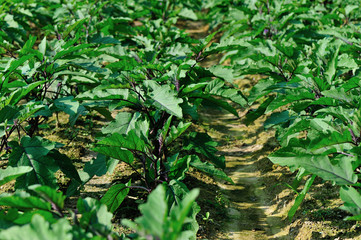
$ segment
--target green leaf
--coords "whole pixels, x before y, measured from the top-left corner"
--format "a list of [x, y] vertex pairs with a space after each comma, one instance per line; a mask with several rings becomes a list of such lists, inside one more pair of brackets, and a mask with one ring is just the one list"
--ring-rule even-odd
[[104, 235], [108, 235], [112, 227], [112, 215], [107, 209], [106, 205], [102, 204], [99, 200], [91, 198], [87, 198], [83, 199], [79, 198], [77, 204], [77, 208], [82, 217], [79, 220], [81, 227], [85, 229], [88, 228], [92, 228], [98, 231]]
[[304, 187], [300, 193], [298, 193], [298, 194], [293, 205], [289, 211], [288, 213], [288, 217], [290, 221], [291, 221], [297, 210], [301, 204], [307, 193], [312, 185], [314, 180], [316, 177], [316, 175], [312, 175], [306, 182]]
[[31, 196], [11, 195], [5, 194], [7, 195], [1, 195], [0, 198], [0, 205], [12, 207], [25, 210], [38, 209], [40, 209], [50, 211], [51, 209], [51, 204], [37, 197]]
[[73, 24], [68, 27], [64, 32], [62, 36], [63, 39], [66, 39], [69, 34], [74, 30], [75, 30], [83, 24], [87, 19], [88, 18], [84, 18], [82, 19], [81, 19], [77, 21]]
[[119, 133], [115, 133], [108, 137], [98, 142], [96, 146], [93, 150], [97, 152], [101, 153], [107, 156], [123, 161], [127, 163], [132, 163], [134, 159], [133, 155], [131, 151], [135, 151], [146, 152], [146, 145], [144, 141], [136, 134], [135, 130], [131, 130], [127, 135], [120, 135]]
[[212, 73], [216, 76], [223, 79], [228, 82], [233, 83], [233, 81], [236, 77], [233, 74], [233, 70], [231, 67], [227, 66], [217, 65], [215, 65], [211, 67], [210, 66], [209, 71]]
[[[361, 211], [361, 194], [355, 188], [348, 186], [343, 186], [340, 190], [340, 196], [342, 200], [343, 202], [344, 200], [344, 206], [341, 207], [341, 209], [345, 210], [353, 214], [354, 215], [359, 215], [360, 217]], [[348, 217], [347, 220], [353, 220], [352, 218]]]
[[179, 16], [189, 19], [194, 20], [198, 20], [198, 19], [196, 15], [193, 10], [192, 10], [188, 8], [182, 8], [180, 12], [178, 14]]
[[117, 184], [112, 186], [101, 199], [101, 203], [105, 204], [107, 207], [109, 212], [114, 213], [116, 209], [120, 206], [123, 201], [128, 194], [129, 192], [129, 187], [131, 183], [130, 179], [129, 182], [126, 184]]
[[351, 161], [339, 161], [336, 163], [331, 163], [331, 162], [328, 156], [318, 155], [302, 154], [298, 154], [296, 150], [280, 149], [274, 153], [269, 156], [269, 158], [273, 163], [278, 164], [282, 166], [288, 166], [292, 168], [297, 168], [302, 167], [308, 171], [326, 180], [335, 181], [337, 185], [342, 185], [353, 184], [357, 182], [358, 177], [354, 174], [352, 166]]
[[180, 122], [179, 123], [177, 127], [173, 125], [173, 127], [172, 125], [169, 132], [169, 136], [165, 139], [167, 140], [165, 142], [167, 146], [168, 145], [176, 139], [186, 131], [191, 125], [191, 123], [190, 122], [186, 123]]
[[52, 203], [50, 204], [55, 204], [61, 211], [64, 207], [64, 203], [66, 196], [63, 196], [62, 192], [58, 192], [54, 189], [50, 188], [49, 186], [33, 185], [29, 187], [29, 189], [34, 191], [42, 198], [46, 201]]
[[54, 161], [51, 157], [47, 156], [50, 151], [55, 148], [55, 143], [39, 137], [35, 137], [31, 138], [25, 135], [21, 140], [21, 144], [19, 145], [15, 142], [11, 142], [11, 146], [13, 150], [9, 158], [10, 166], [27, 166], [32, 167], [33, 171], [27, 173], [17, 179], [16, 186], [24, 188], [26, 186], [39, 183], [43, 185], [56, 186], [56, 179], [54, 174], [58, 169]]
[[270, 96], [272, 97], [267, 98], [257, 109], [257, 110], [252, 111], [248, 111], [247, 116], [246, 114], [245, 124], [248, 125], [253, 122], [264, 114], [270, 104], [273, 102], [274, 98], [274, 97]]
[[72, 180], [74, 180], [78, 182], [81, 182], [81, 180], [77, 170], [73, 164], [73, 162], [69, 157], [64, 154], [62, 154], [57, 150], [54, 149], [49, 152], [48, 156], [55, 160], [55, 164], [59, 166], [61, 171], [68, 177]]
[[224, 156], [218, 156], [216, 155], [218, 151], [215, 147], [219, 145], [206, 133], [201, 133], [193, 132], [188, 135], [188, 137], [184, 143], [184, 147], [183, 148], [190, 151], [192, 150], [198, 153], [202, 154], [217, 167], [223, 169], [225, 168], [225, 160]]
[[128, 99], [129, 94], [129, 90], [127, 89], [114, 89], [109, 87], [109, 86], [100, 85], [86, 92], [78, 94], [76, 98], [78, 100], [116, 100], [120, 101], [122, 99]]
[[264, 126], [267, 129], [271, 127], [276, 125], [285, 123], [291, 120], [295, 119], [295, 117], [293, 116], [289, 116], [289, 111], [284, 111], [280, 112], [272, 113], [272, 115], [265, 121]]
[[63, 50], [59, 52], [54, 56], [53, 61], [55, 61], [61, 58], [65, 58], [63, 57], [72, 53], [77, 52], [81, 50], [86, 49], [93, 45], [94, 44], [82, 44], [75, 46], [71, 47], [67, 48], [69, 49]]
[[135, 130], [130, 130], [127, 135], [122, 135], [118, 133], [115, 133], [110, 136], [105, 138], [97, 143], [97, 145], [103, 146], [107, 146], [123, 148], [131, 150], [141, 151], [145, 151], [146, 149], [146, 145], [144, 141], [136, 134]]
[[134, 157], [132, 153], [128, 150], [121, 149], [121, 147], [116, 145], [114, 146], [113, 146], [109, 144], [107, 145], [98, 145], [94, 148], [92, 150], [94, 151], [105, 155], [119, 160], [130, 164], [134, 161]]
[[226, 110], [231, 113], [237, 117], [239, 117], [238, 114], [237, 110], [234, 108], [227, 102], [223, 100], [212, 97], [210, 94], [200, 93], [193, 93], [188, 95], [188, 97], [193, 98], [199, 98], [203, 100], [205, 102], [209, 102], [210, 104], [218, 106]]
[[[170, 215], [172, 215], [173, 209], [174, 208], [176, 208], [178, 204], [182, 202], [183, 199], [188, 195], [189, 191], [185, 184], [177, 180], [173, 179], [169, 183], [167, 190], [167, 200], [169, 205], [171, 205]], [[186, 231], [187, 233], [192, 232], [191, 236], [186, 237], [186, 239], [196, 239], [196, 235], [198, 231], [199, 227], [199, 226], [196, 219], [197, 215], [200, 211], [201, 210], [199, 206], [196, 202], [193, 202], [191, 209], [188, 215], [188, 218], [184, 221], [186, 222], [183, 226], [183, 231]], [[171, 220], [171, 222], [178, 224], [175, 220]], [[179, 236], [182, 233], [178, 233]]]
[[5, 169], [0, 169], [0, 185], [2, 185], [15, 179], [22, 175], [31, 171], [32, 171], [32, 168], [27, 166], [15, 167], [14, 168], [10, 166]]
[[[164, 239], [165, 222], [167, 218], [168, 214], [168, 207], [165, 201], [165, 191], [163, 186], [160, 185], [149, 195], [146, 203], [139, 206], [139, 209], [142, 214], [143, 215], [135, 220], [138, 225], [139, 230], [145, 231], [148, 233], [161, 239]], [[131, 227], [136, 227], [128, 221], [124, 221], [121, 223]]]
[[225, 174], [225, 172], [216, 168], [215, 167], [215, 166], [207, 162], [202, 162], [197, 156], [193, 155], [191, 157], [190, 165], [193, 167], [197, 168], [197, 169], [206, 173], [213, 177], [216, 177], [229, 182], [233, 183], [233, 180]]
[[168, 166], [169, 170], [168, 177], [171, 179], [183, 180], [185, 178], [185, 174], [189, 169], [189, 165], [191, 161], [192, 157], [190, 156], [186, 156], [182, 158], [179, 159], [178, 156], [180, 154], [176, 154], [169, 158], [168, 158], [166, 163]]
[[39, 45], [39, 52], [44, 56], [45, 56], [46, 50], [46, 45], [47, 43], [46, 38], [45, 36]]
[[[83, 172], [88, 174], [89, 177], [86, 179], [91, 180], [89, 179], [96, 175], [97, 176], [101, 176], [107, 173], [107, 165], [106, 160], [107, 160], [106, 156], [102, 155], [103, 154], [98, 154], [96, 158], [92, 158], [92, 160], [86, 163], [84, 167]], [[82, 179], [84, 183], [84, 179], [82, 177]]]
[[128, 134], [129, 130], [136, 129], [136, 123], [139, 118], [141, 114], [137, 112], [133, 114], [134, 113], [124, 112], [119, 112], [114, 121], [110, 123], [106, 127], [102, 128], [102, 132], [105, 134], [112, 133], [112, 134], [116, 132], [120, 134]]
[[74, 100], [74, 97], [70, 96], [69, 97], [65, 97], [56, 99], [54, 102], [54, 106], [58, 109], [62, 111], [63, 111], [69, 115], [69, 123], [72, 127], [73, 126], [80, 115], [83, 115], [87, 112], [86, 111], [85, 107], [79, 104], [79, 102]]
[[311, 151], [315, 151], [317, 149], [323, 148], [323, 150], [326, 150], [326, 147], [332, 146], [338, 144], [348, 143], [352, 143], [353, 142], [352, 137], [350, 131], [346, 130], [342, 133], [340, 133], [336, 131], [331, 132], [333, 133], [327, 132], [329, 133], [325, 134], [320, 133], [319, 137], [318, 137], [311, 141], [310, 145], [310, 149]]
[[194, 189], [190, 191], [180, 203], [180, 204], [172, 208], [170, 212], [171, 220], [171, 229], [173, 230], [170, 234], [169, 239], [179, 239], [180, 237], [180, 232], [183, 236], [187, 235], [192, 236], [194, 232], [190, 231], [183, 231], [182, 233], [182, 228], [184, 223], [188, 217], [188, 215], [196, 199], [199, 194], [199, 189]]
[[326, 79], [329, 84], [331, 85], [336, 75], [337, 66], [338, 60], [338, 55], [341, 43], [339, 41], [338, 44], [337, 43], [336, 48], [333, 53], [332, 59], [327, 64], [327, 68], [325, 72]]
[[247, 101], [245, 96], [239, 90], [227, 87], [226, 87], [224, 82], [219, 79], [215, 79], [208, 84], [205, 90], [205, 91], [210, 93], [210, 94], [222, 97], [230, 100], [242, 106], [243, 106], [247, 105]]
[[[191, 210], [194, 210], [195, 200], [199, 193], [199, 189], [194, 189], [190, 192], [178, 200], [180, 201], [173, 201], [178, 203], [171, 206], [169, 213], [166, 198], [166, 193], [163, 185], [159, 185], [148, 197], [148, 199], [146, 203], [139, 206], [142, 216], [136, 219], [134, 223], [128, 220], [123, 220], [122, 223], [123, 224], [134, 229], [142, 236], [152, 236], [155, 238], [163, 240], [190, 239], [195, 239], [196, 233], [191, 229], [187, 228], [187, 223], [192, 222], [193, 215]], [[174, 191], [178, 191], [175, 188]]]
[[28, 94], [34, 89], [40, 85], [44, 83], [44, 81], [40, 81], [36, 82], [26, 85], [26, 87], [24, 87], [20, 88], [13, 92], [11, 94], [6, 101], [10, 105], [15, 105]]
[[44, 217], [36, 213], [32, 218], [31, 223], [21, 226], [14, 226], [0, 232], [0, 239], [7, 240], [23, 240], [26, 235], [26, 239], [39, 240], [61, 240], [59, 239], [68, 240], [74, 239], [71, 233], [72, 227], [68, 221], [64, 218], [51, 225], [44, 218]]
[[179, 118], [183, 118], [182, 109], [179, 105], [184, 101], [182, 99], [177, 97], [177, 93], [173, 90], [168, 85], [164, 85], [160, 86], [154, 81], [147, 80], [144, 84], [152, 89], [152, 91], [149, 95], [152, 100], [151, 103], [153, 105], [159, 109], [167, 112], [172, 115], [174, 115]]
[[21, 58], [15, 60], [10, 63], [9, 67], [6, 67], [4, 70], [5, 73], [6, 71], [5, 78], [6, 78], [15, 70], [25, 62], [35, 56], [33, 55], [35, 54], [29, 54], [31, 55], [26, 55], [21, 57]]

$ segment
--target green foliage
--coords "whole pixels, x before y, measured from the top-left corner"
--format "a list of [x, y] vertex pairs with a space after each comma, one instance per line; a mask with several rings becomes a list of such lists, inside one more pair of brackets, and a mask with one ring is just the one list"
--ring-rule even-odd
[[142, 215], [133, 222], [128, 220], [123, 220], [123, 224], [137, 231], [138, 235], [135, 239], [141, 239], [150, 237], [163, 240], [170, 239], [174, 240], [179, 239], [195, 239], [194, 232], [184, 229], [184, 223], [191, 221], [188, 216], [194, 202], [199, 193], [199, 189], [194, 189], [187, 194], [177, 206], [168, 206], [166, 199], [166, 192], [163, 186], [160, 185], [149, 195], [147, 203], [140, 205], [139, 208]]
[[[69, 210], [67, 211], [64, 207], [65, 196], [61, 193], [47, 186], [32, 185], [25, 191], [17, 191], [13, 194], [2, 194], [0, 197], [0, 204], [9, 208], [1, 211], [0, 216], [1, 227], [0, 236], [1, 239], [22, 239], [26, 236], [35, 239], [79, 239], [97, 237], [100, 239], [105, 239], [114, 235], [111, 231], [111, 224], [112, 214], [107, 211], [107, 207], [95, 199], [88, 198], [84, 199], [79, 198], [76, 211]], [[69, 217], [75, 218], [71, 223]], [[68, 211], [68, 217], [64, 214]]]
[[[194, 201], [197, 194], [189, 190], [182, 182], [191, 166], [213, 176], [232, 182], [223, 171], [225, 167], [225, 158], [217, 154], [216, 143], [207, 134], [195, 132], [189, 134], [193, 122], [198, 120], [198, 108], [203, 104], [213, 103], [238, 116], [236, 108], [248, 105], [246, 97], [232, 86], [232, 82], [237, 76], [231, 67], [217, 66], [206, 68], [200, 64], [205, 58], [228, 49], [226, 43], [210, 44], [217, 31], [204, 39], [196, 40], [177, 27], [178, 20], [197, 20], [202, 14], [202, 3], [191, 1], [77, 1], [1, 1], [2, 13], [0, 17], [0, 134], [1, 140], [0, 155], [4, 162], [6, 169], [0, 171], [0, 184], [16, 179], [15, 194], [1, 196], [1, 205], [15, 208], [5, 209], [2, 216], [7, 226], [2, 235], [4, 239], [21, 237], [15, 232], [24, 231], [36, 239], [58, 239], [108, 238], [112, 236], [110, 220], [130, 191], [144, 191], [148, 194], [161, 185], [168, 186], [167, 191], [160, 201], [164, 201], [169, 218], [160, 224], [166, 227], [151, 233], [170, 239], [175, 239], [179, 236], [193, 238], [199, 228], [195, 218], [199, 210]], [[80, 116], [96, 111], [108, 122], [97, 135], [92, 149], [99, 154], [81, 169], [74, 167], [73, 160], [60, 152], [63, 145], [47, 139], [47, 135], [39, 131], [49, 118], [65, 112], [69, 117], [67, 127], [76, 128]], [[60, 188], [56, 176], [60, 170], [70, 181], [65, 192], [67, 196], [78, 195], [93, 176], [100, 176], [112, 171], [119, 162], [127, 163], [138, 177], [126, 183], [117, 183], [109, 189], [99, 202], [94, 199], [78, 199], [77, 212], [70, 213], [74, 220], [70, 223], [64, 214], [64, 197], [53, 189]], [[35, 237], [35, 228], [42, 232]], [[146, 225], [151, 220], [147, 219], [141, 222]], [[149, 201], [155, 201], [154, 194]]]
[[[255, 110], [249, 111], [246, 116], [245, 123], [250, 125], [258, 118], [266, 114], [269, 116], [265, 123], [266, 128], [274, 128], [281, 148], [269, 156], [272, 162], [303, 173], [297, 176], [297, 183], [306, 175], [312, 174], [302, 191], [298, 195], [288, 215], [292, 218], [311, 186], [315, 176], [342, 186], [341, 197], [345, 202], [344, 209], [355, 215], [359, 214], [356, 210], [359, 205], [358, 192], [355, 188], [359, 188], [360, 144], [360, 74], [358, 70], [359, 58], [359, 33], [354, 31], [361, 17], [353, 8], [353, 4], [360, 1], [248, 1], [226, 8], [220, 9], [228, 1], [216, 1], [211, 12], [218, 13], [218, 22], [210, 22], [216, 25], [223, 22], [225, 31], [218, 46], [214, 44], [213, 48], [221, 47], [228, 51], [222, 59], [231, 61], [232, 75], [260, 74], [264, 77], [249, 92], [247, 98], [249, 104], [258, 104]], [[228, 43], [226, 48], [224, 43]]]

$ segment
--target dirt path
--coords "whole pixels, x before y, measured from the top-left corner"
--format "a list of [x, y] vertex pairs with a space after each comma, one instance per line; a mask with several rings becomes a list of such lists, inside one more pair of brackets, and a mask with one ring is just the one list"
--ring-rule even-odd
[[276, 145], [272, 137], [273, 133], [264, 131], [262, 127], [262, 120], [257, 121], [254, 125], [248, 127], [242, 123], [232, 115], [221, 111], [209, 109], [201, 115], [202, 120], [209, 134], [222, 145], [219, 149], [221, 154], [226, 155], [226, 172], [233, 180], [235, 185], [222, 182], [218, 183], [229, 202], [228, 214], [231, 220], [226, 224], [228, 235], [226, 239], [248, 240], [273, 239], [287, 239], [287, 232], [281, 230], [284, 226], [282, 219], [284, 213], [275, 211], [272, 200], [273, 196], [268, 196], [265, 187], [277, 187], [275, 186], [270, 186], [262, 176], [261, 169], [272, 167], [266, 157]]

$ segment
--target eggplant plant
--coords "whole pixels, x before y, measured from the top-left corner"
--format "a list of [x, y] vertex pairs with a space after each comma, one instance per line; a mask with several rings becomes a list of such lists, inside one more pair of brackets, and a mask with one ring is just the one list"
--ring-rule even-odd
[[[15, 179], [14, 194], [4, 194], [0, 196], [0, 204], [4, 209], [1, 214], [1, 239], [20, 237], [15, 232], [26, 232], [35, 239], [34, 227], [40, 227], [46, 238], [56, 238], [58, 233], [63, 239], [96, 238], [119, 238], [111, 231], [110, 222], [112, 216], [130, 191], [149, 195], [149, 204], [139, 210], [145, 214], [144, 218], [136, 221], [139, 225], [127, 223], [142, 235], [149, 221], [147, 212], [157, 200], [163, 202], [161, 211], [170, 216], [154, 232], [146, 233], [165, 239], [178, 239], [178, 234], [193, 240], [199, 227], [195, 219], [200, 207], [195, 202], [197, 191], [190, 191], [183, 182], [189, 169], [194, 168], [226, 181], [233, 182], [224, 172], [226, 159], [217, 153], [217, 143], [205, 133], [197, 131], [191, 124], [198, 120], [198, 110], [201, 105], [210, 103], [226, 110], [238, 117], [236, 106], [242, 107], [247, 105], [247, 100], [242, 93], [233, 86], [232, 81], [235, 76], [229, 73], [230, 67], [216, 66], [206, 68], [201, 65], [205, 58], [224, 51], [224, 45], [210, 46], [216, 32], [203, 39], [193, 39], [176, 25], [179, 19], [196, 21], [201, 14], [201, 6], [192, 1], [82, 1], [55, 0], [51, 1], [0, 1], [3, 11], [0, 15], [0, 135], [1, 139], [0, 154], [3, 169], [0, 173], [1, 184]], [[107, 122], [89, 149], [98, 153], [97, 157], [84, 164], [83, 168], [75, 167], [71, 158], [61, 153], [62, 144], [48, 140], [44, 128], [49, 130], [49, 119], [65, 113], [69, 116], [68, 127], [73, 128], [77, 127], [79, 117], [95, 112]], [[133, 178], [126, 182], [116, 182], [98, 202], [94, 199], [79, 199], [77, 209], [68, 213], [64, 206], [66, 198], [79, 194], [92, 177], [102, 175], [120, 162], [125, 163], [134, 171]], [[59, 187], [57, 176], [60, 170], [70, 181], [64, 192], [56, 191]], [[66, 220], [70, 215], [74, 221]]]
[[[221, 41], [229, 43], [230, 51], [223, 58], [231, 61], [233, 72], [240, 74], [260, 74], [265, 76], [248, 92], [248, 104], [259, 104], [256, 109], [248, 112], [245, 119], [247, 125], [266, 113], [268, 117], [264, 124], [265, 128], [274, 128], [281, 148], [268, 157], [273, 163], [289, 167], [291, 171], [298, 171], [292, 187], [297, 193], [294, 205], [289, 212], [289, 219], [293, 217], [316, 177], [339, 185], [341, 199], [345, 202], [342, 208], [356, 216], [346, 218], [352, 220], [360, 220], [359, 170], [360, 166], [360, 75], [359, 70], [360, 33], [353, 30], [357, 27], [360, 16], [353, 1], [334, 2], [288, 1], [260, 1], [256, 3], [250, 2], [236, 9], [229, 9], [230, 12], [239, 11], [242, 20], [233, 15], [223, 20], [232, 24], [225, 26], [227, 30]], [[304, 188], [300, 193], [296, 190], [303, 178], [307, 178]]]

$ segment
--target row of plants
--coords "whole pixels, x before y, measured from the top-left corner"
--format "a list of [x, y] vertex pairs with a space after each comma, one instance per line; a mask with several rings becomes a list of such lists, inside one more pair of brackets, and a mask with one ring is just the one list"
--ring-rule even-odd
[[[199, 65], [206, 57], [224, 51], [224, 44], [210, 44], [216, 33], [197, 41], [175, 26], [179, 19], [195, 20], [202, 14], [196, 2], [178, 1], [71, 1], [63, 0], [41, 1], [1, 1], [2, 11], [0, 15], [0, 70], [1, 84], [0, 118], [1, 156], [0, 185], [16, 179], [13, 193], [0, 194], [0, 239], [23, 239], [24, 233], [32, 239], [108, 239], [195, 239], [198, 228], [196, 218], [199, 208], [195, 201], [199, 190], [190, 190], [183, 182], [189, 169], [194, 168], [226, 181], [233, 182], [223, 171], [225, 167], [225, 158], [217, 154], [216, 144], [208, 134], [189, 130], [192, 123], [198, 121], [198, 109], [203, 103], [216, 105], [238, 116], [235, 105], [245, 106], [248, 102], [241, 92], [233, 87], [228, 67], [218, 66], [206, 68]], [[64, 145], [50, 140], [38, 133], [49, 130], [48, 119], [60, 113], [69, 115], [69, 127], [74, 127], [79, 117], [95, 112], [107, 121], [90, 150], [96, 152], [97, 156], [80, 169], [74, 166], [74, 160], [59, 151]], [[67, 198], [78, 196], [86, 183], [95, 176], [99, 176], [111, 171], [120, 162], [129, 166], [134, 172], [135, 177], [128, 182], [113, 184], [100, 199], [78, 197], [76, 209], [70, 210], [63, 206]], [[113, 231], [111, 223], [114, 214], [130, 191], [148, 195], [147, 202], [139, 206], [142, 216], [133, 221], [122, 220], [123, 224], [134, 230], [134, 234], [120, 236]], [[65, 191], [60, 191], [57, 175], [60, 171], [71, 181]]]
[[[260, 74], [264, 77], [247, 93], [248, 103], [255, 106], [247, 114], [245, 122], [250, 125], [255, 119], [267, 114], [268, 118], [263, 126], [267, 129], [272, 128], [276, 130], [276, 136], [281, 147], [268, 157], [273, 163], [289, 167], [291, 171], [297, 171], [297, 175], [291, 187], [297, 194], [296, 200], [288, 215], [291, 220], [317, 177], [340, 186], [340, 198], [345, 202], [341, 208], [354, 215], [346, 218], [348, 220], [361, 220], [360, 161], [361, 126], [360, 97], [361, 85], [359, 68], [360, 64], [361, 36], [361, 13], [358, 9], [361, 1], [295, 1], [291, 0], [283, 1], [247, 1], [232, 5], [227, 8], [215, 8], [213, 12], [222, 13], [218, 21], [214, 21], [212, 27], [223, 23], [224, 33], [219, 44], [225, 46], [223, 61], [231, 61], [230, 68], [234, 76], [250, 74]], [[297, 190], [302, 179], [307, 179], [302, 191]], [[224, 6], [228, 1], [220, 1], [219, 4]]]

